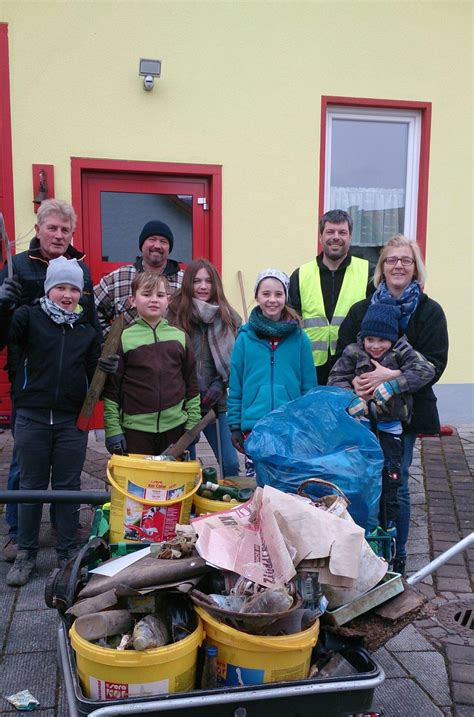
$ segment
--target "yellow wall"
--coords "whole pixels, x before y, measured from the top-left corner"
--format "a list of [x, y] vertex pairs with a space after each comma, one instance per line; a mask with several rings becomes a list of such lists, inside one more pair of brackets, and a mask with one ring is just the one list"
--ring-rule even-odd
[[[472, 176], [472, 2], [379, 1], [365, 2], [311, 1], [273, 2], [179, 2], [107, 2], [20, 2], [4, 2], [0, 6], [0, 20], [9, 24], [16, 234], [23, 237], [33, 227], [31, 164], [43, 162], [55, 165], [56, 197], [70, 198], [70, 156], [218, 164], [223, 164], [223, 274], [229, 297], [240, 308], [236, 270], [242, 269], [248, 295], [257, 271], [272, 264], [289, 272], [314, 254], [317, 239], [320, 110], [321, 94], [426, 101], [433, 102], [427, 247], [428, 291], [447, 310], [451, 339], [450, 364], [442, 380], [447, 383], [473, 382], [472, 295]], [[163, 60], [162, 76], [151, 93], [145, 93], [137, 73], [139, 57], [155, 57]]]

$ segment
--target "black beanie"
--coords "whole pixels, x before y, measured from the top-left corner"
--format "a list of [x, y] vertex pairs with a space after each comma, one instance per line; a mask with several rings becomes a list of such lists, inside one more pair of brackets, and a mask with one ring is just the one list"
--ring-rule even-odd
[[378, 302], [370, 305], [362, 321], [360, 334], [362, 339], [368, 336], [384, 338], [394, 343], [399, 339], [399, 321], [401, 314], [399, 307], [397, 305]]
[[174, 238], [171, 229], [167, 224], [158, 220], [152, 220], [145, 224], [139, 236], [139, 248], [141, 249], [145, 240], [151, 236], [161, 236], [167, 239], [170, 245], [170, 254], [173, 248]]

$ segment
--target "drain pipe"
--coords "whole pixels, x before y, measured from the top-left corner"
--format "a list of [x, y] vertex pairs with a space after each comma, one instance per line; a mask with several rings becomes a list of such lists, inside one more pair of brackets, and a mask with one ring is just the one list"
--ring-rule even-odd
[[467, 548], [474, 543], [474, 531], [444, 552], [418, 571], [405, 580], [409, 585], [413, 585], [419, 582], [428, 575], [436, 571], [440, 567], [451, 559], [451, 558]]

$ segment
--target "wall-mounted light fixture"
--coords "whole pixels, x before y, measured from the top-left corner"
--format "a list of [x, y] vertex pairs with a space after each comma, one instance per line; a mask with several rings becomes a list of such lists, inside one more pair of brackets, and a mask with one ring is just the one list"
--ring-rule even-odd
[[33, 200], [35, 213], [37, 212], [41, 203], [46, 199], [54, 197], [54, 165], [38, 164], [32, 164], [33, 186]]
[[144, 77], [143, 83], [145, 91], [151, 91], [154, 86], [154, 77], [161, 77], [161, 60], [158, 60], [141, 58], [139, 65], [139, 75]]

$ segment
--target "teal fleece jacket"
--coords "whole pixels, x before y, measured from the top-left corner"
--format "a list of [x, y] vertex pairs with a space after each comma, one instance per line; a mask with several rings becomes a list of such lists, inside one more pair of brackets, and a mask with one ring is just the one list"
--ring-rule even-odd
[[228, 404], [228, 422], [231, 429], [240, 428], [243, 432], [251, 430], [257, 421], [276, 408], [297, 398], [316, 387], [317, 381], [309, 339], [301, 328], [297, 327], [294, 332], [280, 341], [276, 348], [272, 349], [268, 339], [259, 337], [248, 323], [240, 328], [231, 357]]

